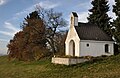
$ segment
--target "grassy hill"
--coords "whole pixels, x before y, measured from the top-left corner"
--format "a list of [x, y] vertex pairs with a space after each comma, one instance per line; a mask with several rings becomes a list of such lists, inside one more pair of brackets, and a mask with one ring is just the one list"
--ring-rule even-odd
[[26, 62], [12, 61], [8, 61], [7, 56], [0, 56], [0, 78], [120, 78], [120, 55], [116, 55], [118, 56], [105, 57], [101, 59], [96, 59], [96, 60], [84, 63], [70, 66], [58, 65], [52, 64], [50, 63], [50, 59], [44, 59], [40, 61]]

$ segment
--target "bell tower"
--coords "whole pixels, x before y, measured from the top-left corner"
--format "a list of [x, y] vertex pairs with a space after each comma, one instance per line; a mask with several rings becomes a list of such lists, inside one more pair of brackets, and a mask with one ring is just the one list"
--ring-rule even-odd
[[71, 15], [71, 16], [70, 20], [71, 18], [70, 23], [70, 27], [77, 26], [78, 26], [78, 16], [76, 12], [72, 12]]

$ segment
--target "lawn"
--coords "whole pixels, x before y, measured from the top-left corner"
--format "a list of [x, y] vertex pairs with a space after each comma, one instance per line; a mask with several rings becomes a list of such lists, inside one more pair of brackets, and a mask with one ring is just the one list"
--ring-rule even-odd
[[93, 61], [87, 62], [80, 64], [68, 66], [63, 65], [59, 65], [51, 64], [51, 60], [49, 59], [43, 59], [39, 61], [26, 62], [18, 61], [8, 61], [7, 56], [0, 56], [0, 78], [120, 78], [120, 55], [116, 55], [118, 56], [103, 57], [105, 58], [95, 60]]

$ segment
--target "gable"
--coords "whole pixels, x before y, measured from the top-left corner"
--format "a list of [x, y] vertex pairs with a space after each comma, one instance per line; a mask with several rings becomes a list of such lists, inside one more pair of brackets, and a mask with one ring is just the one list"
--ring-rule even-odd
[[109, 36], [104, 32], [97, 26], [92, 24], [86, 23], [78, 23], [78, 26], [75, 26], [75, 28], [80, 39], [83, 40], [91, 40], [104, 41], [113, 41], [111, 37]]
[[71, 41], [69, 40], [80, 41], [80, 39], [75, 28], [76, 27], [73, 27], [69, 29], [65, 43]]

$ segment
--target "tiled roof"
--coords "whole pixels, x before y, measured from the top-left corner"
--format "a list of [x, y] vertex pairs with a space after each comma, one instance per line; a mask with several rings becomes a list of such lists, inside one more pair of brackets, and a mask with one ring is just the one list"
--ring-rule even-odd
[[76, 32], [77, 30], [78, 35], [81, 40], [91, 40], [104, 41], [113, 41], [111, 37], [109, 36], [104, 32], [97, 26], [92, 24], [86, 23], [78, 23], [78, 26], [75, 26]]

